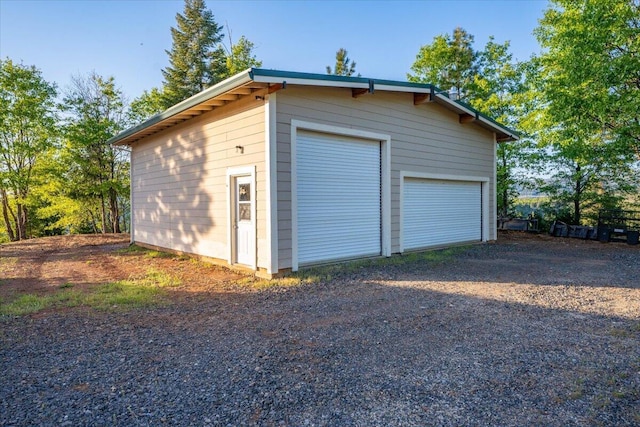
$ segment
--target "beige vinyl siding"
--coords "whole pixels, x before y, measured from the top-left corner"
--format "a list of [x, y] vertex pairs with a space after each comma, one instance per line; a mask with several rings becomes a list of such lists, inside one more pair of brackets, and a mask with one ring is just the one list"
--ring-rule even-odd
[[291, 120], [294, 119], [391, 135], [391, 238], [392, 252], [399, 252], [400, 204], [400, 170], [432, 174], [490, 177], [490, 197], [489, 236], [495, 236], [495, 216], [494, 183], [494, 134], [473, 124], [460, 124], [458, 115], [434, 103], [413, 106], [413, 93], [377, 92], [353, 99], [350, 89], [291, 86], [278, 92], [277, 121], [278, 216], [279, 268], [291, 268], [291, 149]]
[[[132, 169], [134, 241], [185, 252], [226, 260], [228, 256], [227, 168], [233, 167], [256, 166], [256, 208], [258, 267], [266, 267], [267, 262], [266, 209], [265, 142], [264, 103], [252, 97], [214, 110], [138, 142], [132, 146]], [[239, 145], [244, 147], [244, 154], [235, 148]]]

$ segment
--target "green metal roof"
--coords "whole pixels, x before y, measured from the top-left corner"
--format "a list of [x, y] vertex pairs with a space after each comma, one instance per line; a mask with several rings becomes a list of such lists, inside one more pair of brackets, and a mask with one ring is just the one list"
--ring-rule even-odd
[[244, 96], [261, 88], [266, 88], [271, 84], [307, 85], [325, 87], [339, 87], [357, 89], [367, 89], [371, 91], [387, 91], [410, 92], [417, 94], [430, 94], [434, 101], [449, 109], [471, 118], [475, 124], [496, 132], [500, 141], [517, 140], [519, 134], [462, 102], [450, 99], [447, 93], [430, 84], [359, 77], [355, 77], [254, 68], [251, 68], [227, 79], [171, 107], [165, 111], [150, 118], [138, 125], [128, 129], [110, 139], [107, 143], [122, 145], [127, 145], [207, 111], [201, 107], [210, 105], [212, 109], [220, 105], [220, 99], [233, 99], [233, 95]]
[[265, 77], [289, 80], [295, 79], [323, 81], [330, 82], [361, 83], [367, 86], [371, 80], [377, 85], [404, 87], [411, 88], [429, 89], [434, 86], [429, 84], [378, 79], [374, 79], [362, 77], [346, 76], [300, 72], [296, 72], [254, 68], [249, 70], [249, 74], [254, 81], [260, 77]]

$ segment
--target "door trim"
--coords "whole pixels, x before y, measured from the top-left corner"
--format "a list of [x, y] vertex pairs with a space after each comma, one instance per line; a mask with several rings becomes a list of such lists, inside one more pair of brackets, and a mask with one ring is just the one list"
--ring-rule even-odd
[[391, 257], [391, 136], [384, 134], [357, 129], [341, 127], [292, 119], [291, 124], [291, 210], [292, 242], [291, 246], [292, 256], [292, 271], [298, 271], [299, 265], [298, 259], [297, 188], [297, 165], [296, 156], [297, 134], [299, 130], [306, 131], [313, 131], [333, 135], [353, 137], [367, 140], [378, 141], [381, 147], [381, 194], [381, 256]]
[[257, 203], [256, 196], [256, 166], [248, 166], [227, 168], [226, 175], [227, 199], [227, 246], [228, 257], [227, 261], [231, 265], [237, 264], [236, 257], [236, 249], [234, 243], [234, 226], [235, 184], [236, 177], [243, 177], [250, 176], [251, 185], [252, 209], [251, 215], [254, 232], [256, 237], [256, 241], [254, 245], [254, 251], [251, 264], [242, 264], [250, 267], [255, 271], [257, 268], [257, 236], [256, 207]]

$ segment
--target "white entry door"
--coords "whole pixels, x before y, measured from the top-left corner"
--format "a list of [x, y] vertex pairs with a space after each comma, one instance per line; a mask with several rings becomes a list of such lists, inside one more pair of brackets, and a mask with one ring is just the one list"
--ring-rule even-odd
[[256, 234], [255, 227], [254, 210], [253, 206], [254, 202], [253, 198], [254, 192], [252, 188], [253, 184], [251, 176], [240, 176], [235, 178], [235, 207], [234, 211], [235, 245], [235, 261], [240, 264], [251, 266], [255, 264], [255, 254]]

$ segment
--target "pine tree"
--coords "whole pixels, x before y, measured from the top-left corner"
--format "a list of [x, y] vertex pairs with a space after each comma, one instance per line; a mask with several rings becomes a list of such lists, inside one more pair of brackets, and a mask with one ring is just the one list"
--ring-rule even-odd
[[237, 43], [233, 44], [230, 38], [230, 43], [231, 47], [229, 53], [226, 58], [226, 65], [228, 76], [232, 76], [249, 68], [262, 66], [262, 61], [257, 60], [253, 52], [255, 44], [248, 40], [245, 36], [241, 36]]
[[355, 72], [356, 63], [353, 61], [350, 62], [350, 58], [347, 57], [348, 53], [346, 49], [340, 48], [336, 53], [336, 62], [333, 71], [330, 66], [326, 66], [327, 74], [331, 74], [343, 76], [352, 76]]
[[447, 34], [435, 36], [432, 44], [422, 46], [411, 69], [414, 74], [407, 74], [409, 81], [431, 83], [445, 90], [453, 91], [457, 98], [464, 100], [469, 97], [469, 89], [477, 72], [476, 65], [476, 53], [473, 48], [474, 37], [462, 28], [456, 27], [451, 35]]
[[223, 37], [222, 28], [215, 21], [212, 12], [205, 7], [204, 0], [185, 0], [184, 13], [176, 15], [177, 27], [171, 27], [173, 43], [171, 51], [166, 51], [169, 56], [170, 65], [162, 71], [164, 77], [162, 103], [167, 108], [199, 92], [221, 80], [226, 74], [226, 53], [220, 43]]

